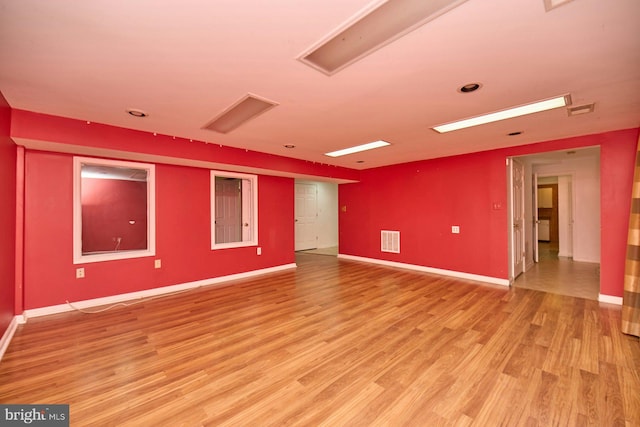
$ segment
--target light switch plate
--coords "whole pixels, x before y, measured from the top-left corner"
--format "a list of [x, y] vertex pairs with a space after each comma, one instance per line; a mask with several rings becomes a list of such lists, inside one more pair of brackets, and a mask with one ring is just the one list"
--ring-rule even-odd
[[454, 234], [459, 234], [460, 232], [460, 227], [458, 226], [452, 226], [451, 228], [451, 232]]

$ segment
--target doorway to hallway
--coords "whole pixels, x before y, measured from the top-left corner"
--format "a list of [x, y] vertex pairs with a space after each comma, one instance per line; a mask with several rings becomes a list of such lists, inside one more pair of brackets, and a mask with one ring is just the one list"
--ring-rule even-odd
[[338, 240], [338, 183], [317, 181], [295, 180], [295, 251], [315, 251], [322, 254], [337, 254]]
[[[510, 276], [513, 286], [598, 300], [600, 288], [600, 147], [536, 154], [514, 158], [525, 165], [525, 246], [524, 250], [525, 270], [520, 276]], [[539, 194], [539, 184], [543, 189], [550, 185], [549, 202], [538, 204], [540, 198], [544, 199], [544, 190]], [[540, 222], [548, 220], [549, 234], [540, 229]], [[509, 218], [513, 222], [513, 212]]]

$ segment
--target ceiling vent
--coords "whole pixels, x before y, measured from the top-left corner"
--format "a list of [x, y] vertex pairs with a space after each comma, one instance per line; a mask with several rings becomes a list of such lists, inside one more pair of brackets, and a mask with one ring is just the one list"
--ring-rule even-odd
[[278, 105], [278, 103], [262, 98], [252, 94], [248, 94], [242, 98], [224, 111], [202, 128], [205, 129], [225, 134], [235, 129], [250, 120]]
[[567, 110], [568, 116], [574, 116], [591, 113], [594, 111], [595, 107], [595, 103], [590, 103], [592, 104], [584, 104], [584, 105], [568, 107]]
[[572, 1], [573, 0], [544, 0], [544, 5], [547, 12], [551, 11], [553, 9], [568, 3]]
[[389, 0], [382, 3], [378, 2], [377, 7], [365, 9], [298, 58], [302, 62], [328, 75], [333, 74], [382, 47], [390, 43], [463, 3], [468, 0]]

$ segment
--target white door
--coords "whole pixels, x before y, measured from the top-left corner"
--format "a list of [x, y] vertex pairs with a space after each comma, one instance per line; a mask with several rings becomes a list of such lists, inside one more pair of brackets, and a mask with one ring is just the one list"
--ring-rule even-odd
[[539, 224], [540, 224], [538, 216], [538, 176], [535, 172], [532, 179], [533, 203], [532, 211], [533, 209], [533, 242], [532, 240], [534, 262], [539, 262], [539, 248], [538, 244], [539, 234]]
[[317, 234], [316, 230], [317, 208], [317, 188], [316, 184], [299, 183], [295, 183], [295, 251], [317, 248]]
[[511, 173], [512, 182], [512, 253], [513, 278], [515, 278], [524, 271], [525, 259], [525, 230], [524, 226], [525, 222], [524, 213], [524, 166], [519, 162], [513, 159], [511, 163], [512, 167], [512, 175]]

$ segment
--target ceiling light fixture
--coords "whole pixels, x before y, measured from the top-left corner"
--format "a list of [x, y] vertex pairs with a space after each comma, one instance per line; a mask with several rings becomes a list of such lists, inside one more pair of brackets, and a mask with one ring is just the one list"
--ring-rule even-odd
[[291, 144], [285, 144], [284, 147], [288, 149], [292, 149], [295, 148], [295, 145]]
[[481, 84], [477, 83], [469, 83], [459, 88], [458, 91], [462, 93], [469, 93], [473, 92], [477, 90], [481, 87]]
[[513, 131], [515, 132], [511, 132], [506, 135], [510, 136], [517, 136], [522, 134], [524, 132], [520, 131]]
[[141, 110], [137, 109], [127, 109], [126, 112], [130, 115], [139, 118], [143, 118], [148, 116], [149, 115], [145, 112]]
[[355, 153], [364, 151], [378, 148], [390, 145], [390, 143], [382, 140], [372, 142], [352, 147], [331, 152], [324, 154], [327, 156], [333, 157], [337, 157]]
[[235, 129], [246, 122], [271, 109], [277, 106], [278, 103], [257, 96], [252, 94], [247, 94], [229, 107], [202, 128], [225, 134]]
[[563, 95], [557, 97], [515, 107], [462, 120], [452, 122], [432, 127], [436, 132], [443, 133], [458, 130], [466, 128], [503, 120], [521, 116], [540, 112], [571, 105], [571, 100], [570, 95]]
[[412, 31], [429, 21], [435, 19], [468, 0], [442, 0], [436, 1], [414, 0], [388, 0], [383, 2], [377, 0], [374, 7], [369, 6], [310, 49], [299, 56], [299, 60], [326, 74], [331, 75]]

